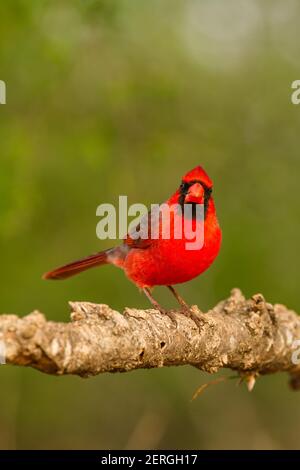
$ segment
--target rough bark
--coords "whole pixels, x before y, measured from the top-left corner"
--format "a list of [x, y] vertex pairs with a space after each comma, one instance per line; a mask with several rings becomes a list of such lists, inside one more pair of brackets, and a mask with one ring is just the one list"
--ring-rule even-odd
[[206, 313], [201, 313], [197, 307], [192, 307], [193, 314], [197, 319], [197, 323], [180, 311], [172, 311], [175, 321], [155, 310], [140, 310], [127, 307], [122, 314], [105, 305], [82, 302], [71, 302], [71, 322], [67, 323], [47, 321], [42, 313], [36, 311], [22, 318], [15, 315], [0, 315], [0, 339], [4, 347], [6, 363], [22, 366], [31, 366], [43, 372], [56, 375], [73, 374], [85, 377], [105, 372], [124, 372], [140, 368], [150, 368], [167, 366], [191, 365], [213, 374], [221, 368], [229, 368], [236, 371], [242, 376], [249, 377], [283, 371], [290, 372], [292, 388], [300, 388], [300, 367], [297, 350], [300, 346], [300, 317], [294, 312], [281, 305], [272, 305], [266, 302], [261, 294], [255, 295], [247, 301], [238, 289], [233, 289], [231, 296]]

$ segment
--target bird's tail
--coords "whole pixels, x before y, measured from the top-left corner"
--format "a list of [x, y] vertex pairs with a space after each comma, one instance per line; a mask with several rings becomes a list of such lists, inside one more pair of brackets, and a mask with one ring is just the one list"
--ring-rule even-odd
[[89, 256], [80, 260], [75, 261], [46, 273], [43, 275], [43, 279], [59, 280], [68, 278], [88, 269], [109, 263], [108, 256], [113, 249], [109, 249], [111, 250], [106, 250]]

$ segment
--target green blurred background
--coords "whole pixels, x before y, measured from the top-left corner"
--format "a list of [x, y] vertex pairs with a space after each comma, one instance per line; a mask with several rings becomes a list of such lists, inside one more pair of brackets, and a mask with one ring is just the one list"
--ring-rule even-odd
[[[52, 320], [69, 321], [68, 300], [86, 300], [108, 304], [121, 311], [125, 306], [148, 307], [147, 301], [119, 270], [111, 266], [89, 272], [63, 283], [41, 281], [41, 274], [48, 269], [111, 245], [96, 238], [96, 207], [103, 202], [117, 203], [119, 194], [127, 194], [130, 202], [157, 203], [166, 199], [178, 185], [182, 174], [201, 163], [215, 182], [215, 198], [223, 234], [221, 255], [207, 273], [178, 289], [186, 300], [207, 309], [229, 294], [231, 288], [239, 286], [247, 296], [261, 291], [269, 301], [284, 303], [299, 310], [299, 287], [298, 274], [300, 225], [299, 188], [300, 157], [299, 148], [300, 107], [291, 104], [291, 82], [300, 78], [299, 1], [189, 0], [2, 0], [0, 4], [0, 78], [7, 84], [7, 104], [0, 107], [0, 312], [26, 314], [38, 307]], [[196, 401], [191, 401], [194, 389], [212, 378], [190, 367], [131, 372], [127, 374], [103, 375], [85, 380], [75, 377], [52, 377], [33, 370], [2, 366], [0, 394], [0, 448], [251, 448], [299, 448], [300, 420], [300, 395], [288, 389], [286, 376], [280, 374], [260, 379], [252, 393], [230, 381], [211, 387]], [[174, 305], [169, 293], [159, 288], [155, 294], [164, 305]]]

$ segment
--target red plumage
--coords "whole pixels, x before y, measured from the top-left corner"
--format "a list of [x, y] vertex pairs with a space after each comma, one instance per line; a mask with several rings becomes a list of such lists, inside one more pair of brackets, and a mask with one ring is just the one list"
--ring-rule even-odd
[[[45, 274], [44, 279], [63, 279], [95, 266], [106, 264], [113, 264], [123, 269], [128, 278], [144, 291], [154, 305], [162, 310], [150, 294], [149, 288], [158, 285], [165, 285], [169, 287], [180, 302], [185, 303], [170, 286], [188, 281], [199, 275], [209, 267], [218, 254], [221, 243], [221, 230], [218, 223], [214, 202], [211, 194], [213, 183], [202, 167], [198, 166], [185, 175], [179, 188], [166, 202], [170, 210], [170, 239], [163, 238], [161, 223], [159, 227], [159, 235], [157, 239], [151, 238], [150, 232], [146, 239], [134, 239], [129, 232], [123, 244], [72, 263]], [[192, 218], [191, 225], [193, 230], [204, 230], [204, 243], [200, 249], [192, 250], [187, 250], [187, 244], [191, 241], [184, 236], [176, 240], [173, 233], [174, 223], [183, 224], [185, 216], [177, 210], [179, 204], [204, 204], [205, 219]], [[147, 218], [151, 219], [153, 214], [149, 213]]]

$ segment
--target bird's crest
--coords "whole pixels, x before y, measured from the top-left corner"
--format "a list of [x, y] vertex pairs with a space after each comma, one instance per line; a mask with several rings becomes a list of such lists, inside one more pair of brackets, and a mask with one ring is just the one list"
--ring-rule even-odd
[[211, 180], [207, 174], [201, 166], [197, 166], [186, 174], [182, 179], [183, 182], [188, 183], [194, 181], [198, 181], [202, 183], [208, 188], [212, 188], [213, 184], [212, 180]]

